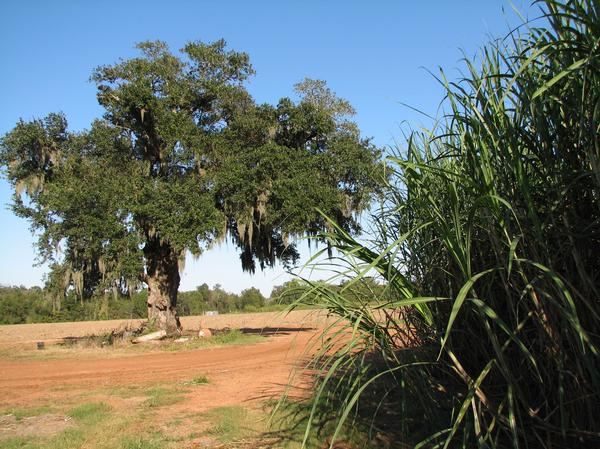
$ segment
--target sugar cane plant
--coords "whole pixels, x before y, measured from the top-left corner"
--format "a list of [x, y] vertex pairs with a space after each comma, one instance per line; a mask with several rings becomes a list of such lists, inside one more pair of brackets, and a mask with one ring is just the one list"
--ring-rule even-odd
[[309, 417], [314, 424], [319, 414], [337, 417], [336, 438], [344, 423], [358, 420], [369, 401], [373, 402], [370, 429], [393, 429], [401, 443], [421, 448], [559, 448], [598, 447], [600, 443], [600, 122], [600, 3], [594, 0], [549, 0], [538, 3], [543, 18], [483, 47], [475, 60], [464, 60], [465, 74], [460, 80], [448, 80], [442, 71], [438, 79], [446, 89], [445, 114], [430, 131], [409, 133], [405, 146], [389, 159], [390, 180], [369, 243], [358, 242], [339, 226], [325, 236], [340, 253], [336, 266], [348, 290], [375, 271], [386, 284], [386, 294], [358, 298], [320, 283], [312, 289], [339, 319], [328, 329], [328, 337], [314, 362], [321, 373]]

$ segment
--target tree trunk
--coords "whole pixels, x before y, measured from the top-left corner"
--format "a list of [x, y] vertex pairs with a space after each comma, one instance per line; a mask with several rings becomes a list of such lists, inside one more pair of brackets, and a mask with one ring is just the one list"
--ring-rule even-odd
[[148, 287], [148, 297], [147, 302], [149, 323], [159, 329], [164, 330], [170, 335], [179, 332], [181, 327], [176, 309], [178, 288], [180, 283], [179, 266], [179, 254], [171, 245], [154, 238], [147, 242], [144, 248], [144, 253], [146, 258], [147, 272], [146, 280]]

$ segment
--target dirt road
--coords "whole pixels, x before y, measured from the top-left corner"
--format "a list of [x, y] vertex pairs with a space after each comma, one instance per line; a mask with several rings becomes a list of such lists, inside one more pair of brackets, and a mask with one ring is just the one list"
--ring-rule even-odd
[[[178, 352], [155, 352], [114, 357], [83, 357], [76, 351], [56, 359], [23, 358], [25, 359], [0, 358], [0, 407], [20, 407], [58, 401], [68, 401], [74, 396], [99, 392], [121, 387], [159, 384], [180, 385], [200, 375], [207, 376], [211, 383], [204, 388], [194, 388], [186, 393], [186, 400], [176, 405], [182, 410], [201, 411], [218, 406], [247, 404], [279, 395], [289, 380], [293, 367], [302, 362], [308, 343], [317, 333], [323, 317], [305, 312], [297, 312], [293, 315], [259, 314], [237, 315], [214, 317], [192, 317], [185, 319], [183, 325], [189, 327], [202, 320], [202, 326], [212, 328], [233, 327], [259, 330], [268, 325], [269, 330], [263, 334], [265, 340], [250, 345], [217, 347]], [[91, 323], [70, 323], [0, 327], [0, 344], [27, 344], [31, 341], [89, 334], [107, 328], [108, 321]], [[108, 326], [113, 328], [120, 324], [112, 322]], [[300, 381], [296, 385], [302, 386], [304, 382]]]

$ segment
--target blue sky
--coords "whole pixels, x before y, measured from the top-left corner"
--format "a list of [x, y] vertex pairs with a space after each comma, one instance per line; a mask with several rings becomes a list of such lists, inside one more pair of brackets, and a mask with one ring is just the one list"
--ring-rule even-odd
[[[2, 60], [0, 75], [0, 135], [9, 131], [20, 117], [26, 120], [45, 116], [49, 112], [64, 111], [72, 130], [84, 129], [103, 112], [96, 102], [94, 86], [87, 81], [94, 67], [136, 55], [134, 43], [145, 40], [163, 39], [175, 50], [192, 40], [211, 41], [223, 37], [233, 49], [247, 52], [257, 73], [247, 86], [258, 102], [276, 102], [280, 97], [292, 95], [293, 85], [306, 77], [324, 79], [338, 95], [349, 100], [357, 110], [356, 120], [364, 135], [383, 148], [401, 140], [401, 126], [419, 127], [428, 123], [425, 117], [402, 105], [402, 102], [435, 116], [444, 93], [430, 73], [442, 67], [450, 78], [458, 76], [463, 53], [470, 57], [491, 36], [505, 36], [509, 24], [519, 24], [513, 6], [529, 19], [538, 16], [538, 9], [525, 0], [505, 0], [337, 1], [170, 1], [24, 1], [0, 2], [0, 53]], [[31, 267], [35, 259], [34, 240], [26, 221], [14, 217], [7, 207], [11, 194], [7, 181], [0, 179], [0, 284], [21, 285], [41, 285], [45, 267]], [[265, 294], [290, 277], [280, 268], [251, 275], [241, 271], [238, 257], [231, 247], [221, 247], [206, 253], [198, 260], [188, 260], [182, 279], [181, 290], [189, 290], [205, 282], [211, 285], [219, 283], [227, 290], [237, 292], [250, 286], [258, 286]]]

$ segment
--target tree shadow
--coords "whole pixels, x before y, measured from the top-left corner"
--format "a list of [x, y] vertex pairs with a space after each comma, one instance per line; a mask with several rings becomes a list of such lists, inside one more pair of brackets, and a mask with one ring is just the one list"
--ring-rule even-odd
[[251, 328], [245, 327], [243, 328], [239, 328], [239, 331], [245, 334], [260, 335], [266, 337], [282, 335], [289, 335], [302, 332], [307, 332], [316, 330], [316, 328], [308, 327], [273, 327]]

